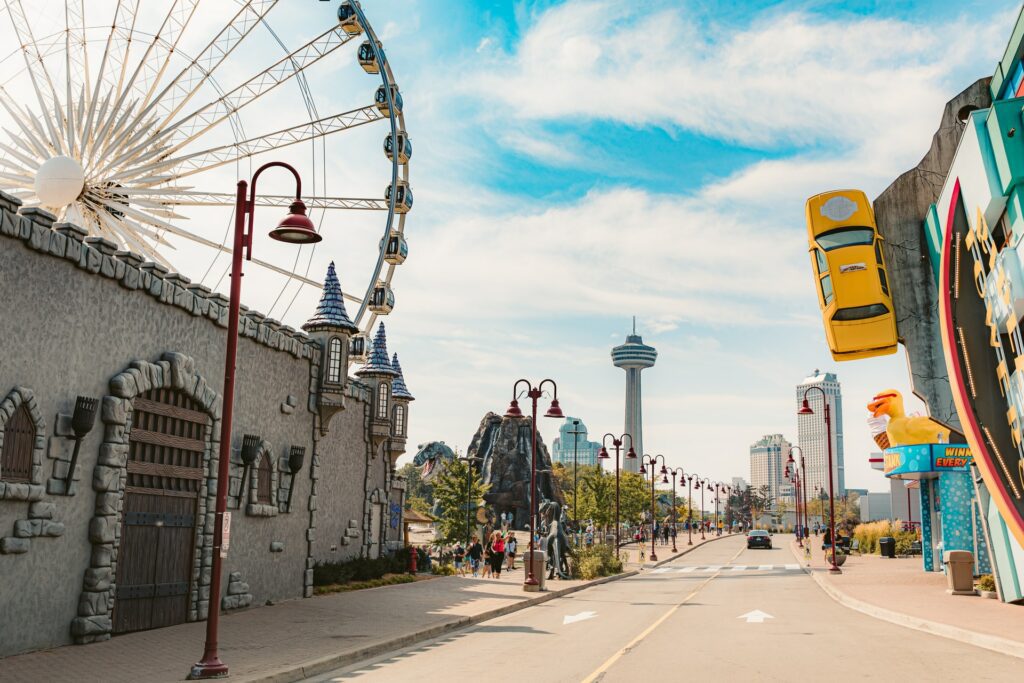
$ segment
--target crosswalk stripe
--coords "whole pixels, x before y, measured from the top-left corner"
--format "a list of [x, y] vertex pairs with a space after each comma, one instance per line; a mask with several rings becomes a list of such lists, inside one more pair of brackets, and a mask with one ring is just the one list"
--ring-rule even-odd
[[712, 572], [722, 570], [735, 572], [752, 571], [762, 571], [785, 570], [795, 571], [800, 570], [799, 564], [774, 565], [766, 564], [764, 565], [707, 565], [687, 566], [670, 568], [666, 567], [653, 570], [651, 573], [664, 573], [674, 571], [677, 573]]
[[659, 574], [668, 572], [671, 570], [668, 568], [659, 568], [652, 571], [653, 574]]
[[722, 565], [712, 565], [706, 567], [706, 571], [712, 571], [710, 572], [718, 571], [722, 569]]
[[784, 566], [787, 568], [785, 569], [794, 570], [799, 570], [800, 568], [799, 564], [788, 564]]
[[681, 574], [682, 573], [689, 573], [697, 571], [700, 567], [694, 566], [690, 567], [685, 567], [679, 570]]
[[760, 570], [769, 571], [773, 569], [775, 565], [761, 565], [757, 568]]
[[733, 572], [737, 572], [746, 570], [747, 568], [746, 566], [742, 565], [738, 565], [736, 566], [732, 566], [731, 569]]

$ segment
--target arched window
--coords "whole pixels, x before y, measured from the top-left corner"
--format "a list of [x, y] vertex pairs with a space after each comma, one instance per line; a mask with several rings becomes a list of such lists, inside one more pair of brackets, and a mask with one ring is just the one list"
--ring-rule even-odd
[[342, 360], [342, 342], [335, 337], [330, 339], [328, 346], [327, 373], [327, 381], [333, 383], [340, 383], [342, 370], [341, 368]]
[[272, 466], [269, 453], [264, 452], [260, 460], [257, 469], [257, 493], [256, 500], [257, 504], [272, 505]]
[[395, 436], [405, 436], [405, 408], [401, 405], [396, 405], [394, 409], [394, 432]]
[[378, 386], [378, 417], [380, 418], [387, 419], [390, 395], [390, 385], [386, 382], [381, 382]]
[[31, 481], [36, 431], [28, 406], [22, 402], [11, 416], [4, 427], [2, 454], [0, 454], [0, 477], [3, 481], [18, 483]]

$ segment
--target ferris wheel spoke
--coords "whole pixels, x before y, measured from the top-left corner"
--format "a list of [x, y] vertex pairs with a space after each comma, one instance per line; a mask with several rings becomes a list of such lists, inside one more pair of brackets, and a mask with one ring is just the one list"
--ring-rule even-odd
[[[365, 107], [236, 143], [213, 148], [181, 157], [165, 159], [151, 164], [132, 169], [132, 174], [159, 174], [170, 173], [179, 178], [206, 171], [242, 158], [325, 136], [385, 118], [374, 105]], [[153, 180], [152, 176], [145, 179], [140, 178], [137, 183], [144, 184]], [[123, 176], [114, 176], [119, 179]]]
[[57, 105], [58, 99], [54, 86], [37, 45], [20, 0], [9, 0], [6, 4], [11, 21], [18, 39], [21, 44], [21, 49], [28, 73], [48, 128], [57, 149], [61, 149], [63, 126], [60, 109]]
[[39, 138], [27, 119], [13, 102], [4, 88], [0, 85], [0, 103], [15, 121], [23, 135], [10, 137], [20, 146], [30, 145], [41, 160], [49, 156], [48, 148], [43, 138]]
[[103, 122], [103, 114], [112, 99], [119, 97], [120, 84], [123, 80], [127, 64], [127, 58], [135, 21], [139, 0], [118, 0], [111, 29], [107, 37], [104, 51], [98, 69], [94, 88], [89, 99], [89, 107], [82, 136], [84, 142], [83, 157], [89, 157], [94, 145], [91, 135], [97, 111], [97, 103], [102, 101], [102, 105], [99, 120]]
[[269, 11], [275, 6], [278, 0], [248, 0], [244, 6], [189, 64], [157, 95], [145, 106], [136, 118], [136, 122], [155, 111], [163, 123], [168, 123], [190, 100], [221, 64], [264, 18]]
[[[161, 202], [181, 206], [234, 206], [236, 198], [234, 193], [214, 193], [187, 191], [154, 194]], [[307, 209], [383, 210], [388, 210], [388, 202], [380, 199], [312, 196], [314, 197], [301, 197]], [[259, 195], [256, 199], [257, 206], [280, 207], [287, 207], [294, 201], [294, 197], [289, 195]]]
[[[5, 143], [0, 142], [0, 150], [2, 150], [16, 159], [21, 162], [20, 167], [27, 171], [39, 165], [38, 160], [30, 157], [17, 150], [17, 149]], [[9, 164], [9, 160], [3, 159], [0, 163]], [[5, 127], [4, 132], [10, 136], [12, 134]]]
[[169, 125], [162, 131], [162, 135], [174, 140], [173, 153], [225, 120], [232, 114], [255, 101], [278, 86], [299, 74], [307, 68], [354, 38], [339, 27], [335, 26], [291, 53], [228, 93]]

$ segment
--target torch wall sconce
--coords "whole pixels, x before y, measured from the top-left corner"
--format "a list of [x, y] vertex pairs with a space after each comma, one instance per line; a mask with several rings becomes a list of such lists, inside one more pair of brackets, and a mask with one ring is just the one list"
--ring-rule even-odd
[[239, 488], [237, 499], [237, 506], [241, 506], [242, 495], [246, 488], [250, 488], [249, 497], [251, 500], [251, 487], [248, 486], [248, 480], [250, 468], [255, 462], [262, 444], [262, 437], [258, 435], [248, 434], [243, 436], [243, 441], [240, 455], [243, 463], [243, 473]]
[[77, 396], [71, 424], [75, 443], [67, 474], [65, 480], [65, 495], [72, 495], [73, 478], [76, 469], [82, 440], [93, 428], [95, 421], [98, 404], [98, 399], [89, 397]]
[[288, 466], [291, 477], [290, 486], [288, 492], [288, 497], [285, 508], [285, 512], [290, 512], [290, 508], [292, 500], [292, 495], [294, 490], [296, 474], [302, 469], [306, 448], [301, 446], [291, 446], [288, 462]]

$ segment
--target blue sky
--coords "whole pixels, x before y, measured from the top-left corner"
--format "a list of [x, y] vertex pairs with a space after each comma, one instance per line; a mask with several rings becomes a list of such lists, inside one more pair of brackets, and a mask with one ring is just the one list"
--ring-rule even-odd
[[[807, 260], [803, 208], [806, 196], [835, 187], [859, 187], [874, 197], [926, 152], [944, 102], [978, 78], [992, 75], [1019, 8], [1009, 0], [949, 2], [668, 2], [441, 0], [362, 0], [401, 86], [414, 153], [410, 174], [417, 202], [405, 225], [411, 254], [392, 281], [398, 305], [387, 320], [390, 349], [399, 352], [409, 387], [417, 398], [410, 416], [410, 445], [438, 439], [465, 449], [485, 412], [504, 410], [517, 377], [557, 379], [563, 408], [599, 434], [623, 429], [624, 376], [610, 361], [609, 349], [622, 341], [635, 314], [641, 334], [660, 351], [657, 365], [644, 373], [645, 446], [677, 466], [717, 479], [749, 475], [748, 446], [767, 432], [795, 438], [794, 385], [816, 368], [837, 371], [844, 388], [847, 483], [879, 490], [885, 484], [865, 463], [872, 448], [864, 406], [877, 390], [893, 387], [909, 393], [903, 355], [839, 365], [828, 356]], [[306, 71], [318, 113], [306, 112], [291, 80], [240, 113], [247, 137], [367, 105], [377, 84], [355, 64], [355, 39]], [[305, 179], [304, 192], [353, 197], [380, 197], [388, 180], [379, 127], [363, 126], [318, 144], [275, 150], [273, 158], [295, 163]], [[345, 291], [360, 295], [370, 282], [381, 218], [371, 212], [313, 213], [326, 238], [312, 256], [256, 235], [256, 256], [319, 278], [334, 259]], [[320, 294], [315, 287], [292, 288], [275, 304], [281, 281], [251, 265], [243, 294], [244, 303], [297, 327], [309, 317]], [[333, 27], [338, 1], [281, 0], [268, 18], [289, 50]], [[215, 73], [225, 92], [285, 55], [285, 49], [257, 31]], [[238, 3], [203, 2], [172, 59], [183, 66], [237, 11]], [[183, 242], [167, 257], [192, 278], [223, 290], [227, 263]], [[63, 66], [63, 6], [38, 3], [31, 22], [58, 77]], [[0, 55], [0, 80], [10, 92], [28, 86], [13, 31], [0, 22], [10, 53]], [[190, 211], [181, 224], [215, 241], [232, 223], [227, 208]], [[192, 177], [200, 190], [228, 192], [254, 165], [246, 161]], [[96, 64], [115, 4], [110, 0], [86, 3]], [[270, 173], [260, 180], [260, 192], [291, 192], [289, 177]], [[224, 126], [202, 136], [188, 152], [233, 140]], [[163, 16], [156, 12], [139, 16], [141, 31], [155, 32]], [[192, 105], [219, 97], [207, 83]], [[547, 441], [556, 436], [557, 423], [542, 425]]]
[[645, 374], [645, 449], [665, 453], [671, 463], [717, 478], [749, 476], [748, 445], [769, 431], [795, 439], [794, 385], [817, 367], [837, 371], [844, 387], [847, 485], [882, 490], [884, 483], [865, 463], [873, 444], [866, 429], [864, 404], [881, 388], [909, 389], [903, 355], [839, 365], [829, 359], [809, 273], [802, 213], [804, 197], [832, 187], [855, 186], [874, 196], [925, 153], [945, 100], [994, 69], [1018, 9], [1013, 2], [830, 2], [684, 3], [520, 2], [366, 2], [367, 12], [397, 24], [388, 51], [405, 93], [410, 130], [417, 145], [413, 168], [418, 205], [408, 231], [412, 254], [395, 287], [401, 303], [389, 322], [390, 340], [407, 347], [402, 360], [415, 395], [411, 442], [439, 439], [465, 447], [485, 411], [504, 409], [515, 378], [557, 378], [563, 407], [600, 433], [622, 429], [624, 374], [610, 365], [609, 348], [622, 340], [635, 313], [645, 340], [660, 349], [659, 363]]

